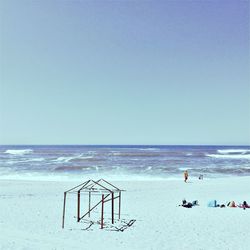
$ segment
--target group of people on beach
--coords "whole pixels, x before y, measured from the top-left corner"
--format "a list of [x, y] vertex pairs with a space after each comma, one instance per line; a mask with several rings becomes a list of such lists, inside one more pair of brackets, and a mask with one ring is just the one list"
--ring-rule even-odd
[[250, 208], [250, 205], [245, 201], [243, 201], [243, 203], [237, 205], [235, 201], [231, 201], [226, 204], [228, 205], [222, 204], [218, 204], [216, 200], [213, 200], [208, 203], [208, 207], [218, 207], [223, 208], [227, 206], [227, 207], [236, 208], [236, 207], [243, 208], [245, 210], [246, 208]]
[[[187, 170], [185, 170], [184, 173], [184, 182], [186, 183], [188, 179], [189, 175]], [[199, 180], [203, 180], [203, 176], [201, 173], [198, 178]]]
[[[228, 202], [227, 205], [223, 204], [218, 204], [216, 200], [211, 200], [213, 201], [209, 201], [208, 206], [209, 207], [218, 207], [223, 208], [227, 206], [228, 207], [237, 208], [235, 207], [243, 208], [245, 210], [246, 208], [250, 208], [250, 205], [245, 201], [242, 202], [244, 203], [237, 205], [235, 202], [235, 201]], [[196, 200], [192, 202], [187, 202], [184, 198], [181, 205], [178, 205], [186, 208], [192, 208], [193, 206], [197, 206], [199, 205], [198, 200]]]
[[[237, 205], [236, 205], [235, 201], [228, 202], [227, 205], [223, 204], [218, 204], [216, 200], [213, 200], [208, 203], [208, 207], [219, 207], [223, 208], [227, 206], [228, 207], [236, 207], [243, 208], [245, 210], [246, 208], [250, 208], [250, 205], [245, 201], [242, 202], [244, 203]], [[197, 200], [196, 200], [192, 202], [187, 202], [184, 198], [181, 205], [178, 206], [180, 206], [188, 208], [193, 208], [191, 207], [199, 205]], [[184, 182], [186, 183], [188, 179], [189, 175], [187, 170], [185, 170], [184, 173]], [[203, 175], [199, 175], [198, 179], [201, 180], [203, 179]]]
[[180, 206], [188, 208], [192, 208], [194, 206], [198, 206], [199, 204], [198, 205], [198, 200], [196, 200], [192, 202], [188, 202], [184, 199], [183, 201], [182, 199], [182, 204], [178, 206]]

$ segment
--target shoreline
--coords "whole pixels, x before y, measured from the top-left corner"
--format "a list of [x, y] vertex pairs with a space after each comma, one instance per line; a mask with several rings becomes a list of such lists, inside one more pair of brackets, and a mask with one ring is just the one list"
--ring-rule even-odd
[[[4, 181], [29, 182], [45, 182], [66, 183], [80, 183], [90, 179], [96, 180], [101, 179], [105, 179], [109, 181], [116, 182], [131, 182], [129, 181], [136, 182], [162, 182], [175, 181], [179, 182], [184, 181], [184, 179], [182, 175], [178, 175], [170, 177], [151, 177], [127, 175], [126, 177], [121, 177], [107, 176], [101, 177], [100, 175], [97, 177], [93, 175], [89, 176], [88, 175], [82, 178], [76, 177], [78, 178], [72, 178], [72, 176], [62, 176], [65, 178], [61, 178], [61, 176], [36, 176], [38, 177], [33, 176], [28, 178], [22, 177], [18, 178], [13, 176], [12, 178], [10, 177], [5, 177], [7, 178], [0, 177], [0, 182]], [[200, 182], [208, 180], [216, 180], [235, 179], [239, 179], [250, 178], [250, 175], [235, 175], [215, 176], [211, 176], [207, 177], [206, 175], [203, 175], [203, 180], [199, 180], [197, 176], [189, 176], [188, 181], [189, 182], [191, 181]]]
[[[50, 173], [49, 172], [45, 174], [31, 172], [23, 174], [18, 173], [9, 175], [2, 174], [0, 177], [0, 181], [2, 180], [33, 181], [41, 181], [70, 182], [80, 182], [87, 179], [106, 179], [112, 181], [170, 181], [174, 180], [179, 181], [183, 179], [183, 171], [179, 173], [175, 174], [170, 174], [166, 175], [160, 174], [139, 174], [127, 173], [129, 174], [116, 173], [112, 174], [112, 171], [108, 172], [87, 174], [77, 173], [73, 174], [67, 173], [64, 174]], [[189, 174], [189, 178], [193, 180], [197, 180], [201, 174], [205, 180], [221, 179], [236, 178], [245, 178], [250, 177], [250, 174], [245, 173], [243, 174], [214, 174], [201, 172], [199, 173], [194, 173], [190, 170], [188, 170]]]

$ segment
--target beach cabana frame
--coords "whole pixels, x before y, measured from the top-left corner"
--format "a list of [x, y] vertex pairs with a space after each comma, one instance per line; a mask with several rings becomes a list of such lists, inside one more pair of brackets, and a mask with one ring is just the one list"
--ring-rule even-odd
[[[101, 229], [103, 229], [104, 223], [104, 203], [111, 201], [111, 221], [114, 225], [114, 200], [118, 198], [118, 218], [120, 221], [121, 209], [121, 192], [126, 190], [120, 189], [109, 182], [103, 179], [97, 180], [99, 181], [89, 180], [74, 187], [64, 192], [63, 210], [62, 223], [62, 228], [64, 228], [65, 222], [65, 216], [66, 204], [67, 194], [77, 194], [77, 222], [79, 222], [86, 216], [90, 217], [91, 211], [97, 207], [97, 206], [101, 205]], [[81, 216], [81, 195], [86, 194], [88, 195], [88, 211]], [[101, 200], [92, 206], [91, 201], [91, 197], [93, 193], [101, 196]]]

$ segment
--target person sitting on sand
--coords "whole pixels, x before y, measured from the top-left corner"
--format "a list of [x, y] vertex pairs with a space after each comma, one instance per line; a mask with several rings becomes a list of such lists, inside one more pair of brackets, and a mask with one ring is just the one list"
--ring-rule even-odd
[[188, 178], [188, 171], [186, 169], [184, 172], [184, 182], [187, 182]]
[[246, 201], [244, 201], [242, 205], [242, 207], [245, 211], [246, 208], [250, 208], [250, 207]]
[[226, 205], [229, 207], [237, 207], [235, 202], [233, 201], [230, 202]]
[[187, 208], [192, 208], [193, 204], [192, 206], [192, 203], [188, 202], [184, 199], [182, 202], [182, 205], [180, 206]]
[[183, 201], [182, 199], [182, 205], [178, 205], [186, 208], [193, 208], [191, 207], [195, 206], [199, 205], [197, 200], [196, 200], [191, 203], [192, 202], [188, 202], [184, 199]]

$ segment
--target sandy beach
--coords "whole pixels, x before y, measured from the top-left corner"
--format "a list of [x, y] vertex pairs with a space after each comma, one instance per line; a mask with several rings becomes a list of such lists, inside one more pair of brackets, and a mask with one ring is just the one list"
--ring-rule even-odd
[[[2, 0], [0, 4], [1, 21], [0, 64], [0, 250], [250, 250], [250, 67], [249, 52], [250, 0], [158, 0]], [[110, 190], [90, 184], [89, 179], [112, 182]], [[84, 182], [88, 182], [86, 190], [65, 192]], [[207, 206], [212, 201], [217, 201], [218, 206]], [[234, 207], [226, 206], [236, 203]]]
[[[207, 202], [212, 199], [216, 199], [221, 204], [233, 200], [238, 204], [245, 200], [250, 202], [250, 177], [234, 177], [230, 178], [209, 179], [200, 180], [191, 178], [188, 183], [184, 183], [182, 179], [178, 180], [154, 181], [126, 181], [114, 182], [117, 186], [126, 190], [122, 197], [122, 204], [121, 219], [126, 222], [136, 220], [134, 224], [122, 232], [109, 231], [110, 219], [109, 209], [104, 210], [105, 227], [102, 231], [99, 224], [94, 224], [87, 230], [82, 230], [87, 227], [87, 223], [77, 223], [75, 218], [76, 212], [76, 197], [69, 198], [66, 209], [65, 229], [61, 228], [63, 200], [63, 192], [80, 182], [55, 182], [0, 180], [0, 226], [1, 230], [0, 239], [0, 249], [158, 249], [249, 249], [250, 242], [249, 231], [250, 209], [230, 208], [207, 208]], [[198, 200], [200, 205], [189, 209], [178, 206], [184, 198], [188, 201]], [[97, 221], [100, 214], [100, 208], [98, 208], [90, 219]], [[117, 221], [115, 225], [119, 226], [121, 222]]]

